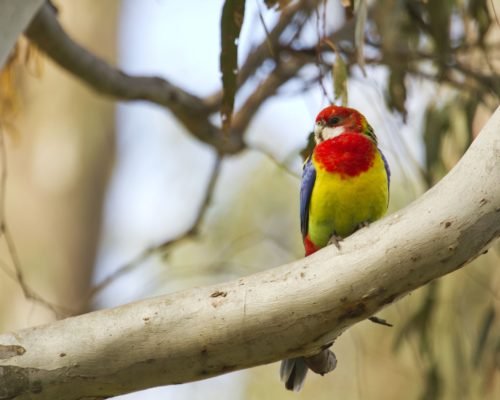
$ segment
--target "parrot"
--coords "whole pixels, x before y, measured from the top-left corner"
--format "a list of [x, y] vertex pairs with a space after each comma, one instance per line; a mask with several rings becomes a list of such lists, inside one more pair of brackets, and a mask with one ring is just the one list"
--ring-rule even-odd
[[[382, 217], [386, 212], [389, 201], [390, 171], [387, 161], [378, 146], [377, 138], [372, 127], [361, 113], [352, 108], [330, 105], [320, 111], [315, 120], [314, 133], [315, 146], [311, 155], [304, 161], [300, 193], [300, 225], [306, 257], [329, 244], [334, 244], [340, 249], [339, 242], [357, 230]], [[334, 354], [328, 350], [324, 350], [315, 357], [301, 357], [283, 360], [280, 369], [281, 378], [287, 389], [298, 391], [303, 385], [308, 369], [323, 374], [335, 368], [336, 360]], [[318, 369], [313, 366], [317, 361], [326, 365]]]

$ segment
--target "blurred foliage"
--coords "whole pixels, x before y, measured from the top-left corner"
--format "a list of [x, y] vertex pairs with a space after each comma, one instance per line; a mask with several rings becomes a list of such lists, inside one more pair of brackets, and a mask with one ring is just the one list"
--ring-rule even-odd
[[341, 99], [341, 105], [347, 106], [348, 102], [347, 77], [348, 77], [347, 68], [346, 64], [341, 56], [337, 56], [332, 70], [332, 77], [334, 84], [334, 94], [335, 100]]
[[7, 133], [12, 134], [16, 132], [14, 121], [21, 109], [21, 104], [18, 93], [18, 82], [20, 69], [23, 68], [31, 74], [38, 77], [42, 76], [42, 64], [39, 52], [35, 47], [30, 45], [27, 41], [20, 39], [16, 44], [9, 57], [4, 67], [0, 71], [0, 127], [4, 128]]
[[432, 80], [446, 88], [453, 87], [459, 92], [470, 94], [469, 102], [479, 103], [484, 102], [493, 107], [498, 102], [500, 90], [500, 81], [498, 77], [498, 66], [489, 61], [500, 45], [500, 38], [496, 35], [487, 35], [493, 25], [498, 23], [494, 18], [493, 3], [485, 0], [470, 1], [456, 0], [432, 1], [406, 0], [386, 0], [377, 2], [372, 11], [371, 29], [366, 37], [369, 45], [380, 51], [380, 55], [371, 59], [370, 63], [388, 66], [389, 78], [387, 90], [387, 105], [405, 116], [407, 112], [406, 105], [407, 77], [412, 76]]

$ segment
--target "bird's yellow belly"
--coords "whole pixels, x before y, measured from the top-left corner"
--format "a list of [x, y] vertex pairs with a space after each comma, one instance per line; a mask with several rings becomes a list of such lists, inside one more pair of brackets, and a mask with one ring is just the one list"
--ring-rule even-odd
[[321, 168], [317, 168], [317, 175], [310, 201], [309, 216], [309, 237], [316, 247], [325, 247], [333, 234], [342, 237], [346, 237], [355, 231], [362, 223], [375, 221], [385, 214], [388, 203], [388, 178], [381, 158], [378, 153], [371, 168], [357, 176], [343, 178], [340, 174], [330, 173]]

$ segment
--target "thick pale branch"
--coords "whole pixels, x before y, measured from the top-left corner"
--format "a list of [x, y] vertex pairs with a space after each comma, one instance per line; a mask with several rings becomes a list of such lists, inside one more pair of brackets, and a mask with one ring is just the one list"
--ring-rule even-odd
[[192, 381], [297, 355], [312, 355], [350, 326], [374, 313], [412, 290], [463, 266], [483, 252], [500, 233], [500, 107], [459, 163], [442, 181], [406, 208], [358, 232], [343, 242], [340, 252], [333, 245], [305, 259], [231, 282], [209, 287], [199, 288], [62, 320], [48, 325], [0, 335], [0, 399], [74, 399], [86, 397], [101, 398], [150, 387]]

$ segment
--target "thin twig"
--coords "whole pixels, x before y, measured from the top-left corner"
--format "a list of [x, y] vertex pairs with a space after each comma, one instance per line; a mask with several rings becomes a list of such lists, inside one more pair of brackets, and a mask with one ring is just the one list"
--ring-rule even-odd
[[159, 244], [146, 248], [130, 261], [120, 267], [96, 285], [90, 290], [86, 300], [87, 305], [102, 291], [119, 278], [129, 273], [138, 267], [153, 255], [166, 252], [171, 247], [178, 244], [183, 241], [190, 239], [199, 235], [199, 229], [207, 210], [211, 204], [213, 195], [220, 172], [223, 157], [219, 154], [216, 157], [212, 171], [205, 191], [205, 195], [203, 199], [193, 222], [189, 228], [184, 232], [173, 238], [167, 240]]
[[266, 39], [266, 43], [268, 47], [270, 55], [274, 58], [275, 56], [273, 45], [272, 40], [271, 42], [270, 32], [264, 19], [264, 17], [262, 13], [259, 0], [256, 0], [256, 4], [258, 12], [259, 19], [265, 33]]
[[299, 152], [295, 151], [289, 155], [282, 161], [278, 160], [273, 154], [266, 149], [258, 145], [247, 145], [247, 149], [256, 151], [265, 156], [270, 160], [280, 169], [285, 172], [289, 175], [294, 178], [300, 178], [301, 174], [295, 172], [288, 167], [288, 162], [292, 156], [298, 156]]
[[326, 33], [326, 7], [323, 11], [323, 21], [318, 8], [317, 7], [315, 11], [316, 21], [317, 38], [316, 51], [316, 65], [318, 69], [319, 73], [318, 82], [321, 89], [323, 93], [324, 98], [328, 101], [329, 104], [333, 104], [333, 102], [329, 95], [324, 83], [325, 75], [322, 65], [324, 64], [323, 53], [320, 49]]
[[[297, 32], [294, 36], [295, 39], [303, 26], [303, 21], [307, 19], [320, 0], [312, 1], [300, 1], [293, 3], [286, 7], [281, 11], [279, 19], [275, 26], [267, 33], [263, 41], [254, 48], [247, 57], [240, 69], [239, 68], [237, 87], [241, 88], [266, 60], [273, 59], [277, 64], [279, 61], [279, 54], [281, 46], [280, 40], [283, 33], [289, 27], [292, 22], [299, 14], [304, 16]], [[213, 112], [219, 108], [222, 97], [222, 92], [218, 91], [205, 99], [205, 104], [208, 109]]]
[[232, 128], [236, 132], [244, 132], [252, 119], [259, 109], [262, 104], [269, 98], [276, 93], [279, 88], [286, 82], [297, 74], [299, 70], [303, 67], [305, 63], [297, 57], [296, 57], [289, 60], [285, 63], [278, 64], [274, 69], [267, 77], [253, 92], [246, 100], [241, 108], [234, 114]]
[[7, 155], [4, 137], [4, 131], [0, 128], [0, 162], [1, 166], [0, 183], [0, 238], [3, 237], [5, 241], [9, 257], [11, 260], [14, 270], [13, 272], [7, 268], [7, 263], [1, 262], [5, 271], [9, 276], [14, 278], [19, 285], [25, 298], [41, 305], [53, 312], [56, 317], [61, 317], [69, 314], [69, 310], [48, 301], [34, 291], [26, 282], [22, 269], [16, 246], [6, 218], [6, 205], [7, 171]]

